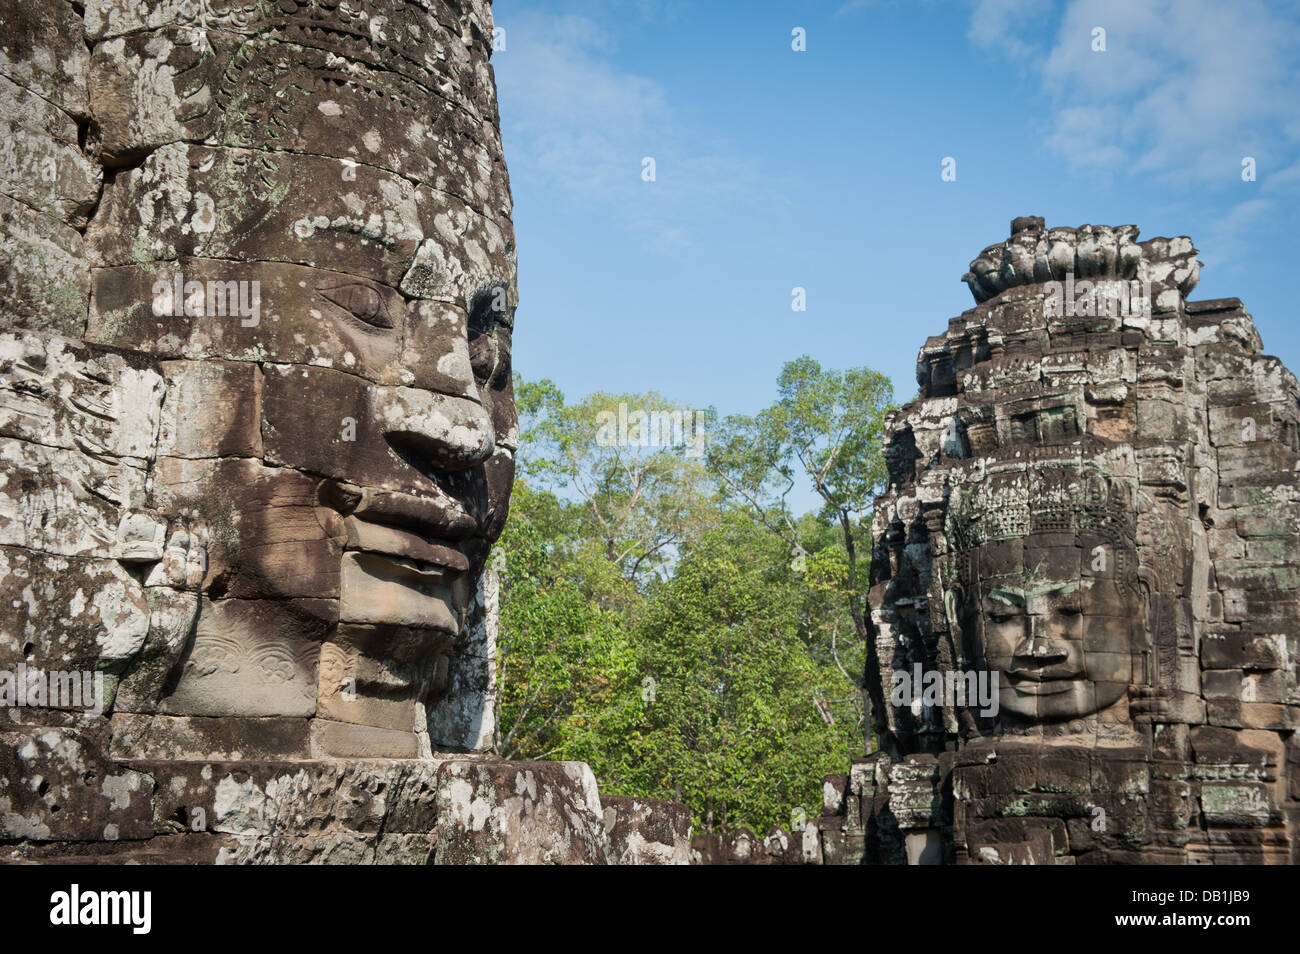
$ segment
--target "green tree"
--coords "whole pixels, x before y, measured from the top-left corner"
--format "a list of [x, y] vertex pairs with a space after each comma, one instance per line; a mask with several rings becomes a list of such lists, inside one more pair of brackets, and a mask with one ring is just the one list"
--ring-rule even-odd
[[[641, 445], [636, 432], [600, 433], [620, 412], [682, 410], [660, 395], [592, 395], [570, 406], [553, 383], [516, 380], [521, 422], [520, 464], [507, 527], [496, 549], [501, 578], [497, 752], [507, 757], [576, 759], [589, 762], [607, 793], [678, 799], [688, 804], [699, 827], [788, 826], [794, 808], [815, 814], [824, 773], [840, 770], [860, 750], [863, 713], [860, 681], [866, 650], [856, 599], [865, 587], [865, 562], [855, 550], [857, 522], [875, 490], [879, 417], [888, 396], [870, 372], [826, 373], [804, 358], [783, 371], [778, 403], [754, 418], [732, 418], [713, 432], [707, 467], [684, 446]], [[813, 477], [825, 506], [796, 518], [784, 502], [800, 470]]]
[[656, 587], [639, 630], [643, 669], [655, 681], [654, 701], [647, 705], [640, 764], [628, 780], [640, 795], [681, 799], [691, 807], [696, 825], [707, 829], [746, 826], [761, 833], [773, 825], [788, 827], [795, 808], [815, 816], [824, 774], [843, 768], [859, 739], [855, 725], [826, 721], [818, 711], [817, 696], [827, 681], [800, 635], [800, 582], [792, 578], [782, 542], [754, 525], [748, 514], [734, 511], [685, 551], [671, 579]]
[[561, 391], [551, 381], [528, 382], [515, 377], [521, 421], [520, 475], [539, 489], [549, 490], [577, 505], [566, 511], [575, 532], [596, 548], [630, 580], [642, 584], [652, 577], [666, 578], [678, 546], [694, 530], [709, 521], [717, 505], [716, 493], [703, 463], [702, 432], [713, 418], [712, 409], [697, 413], [656, 394], [623, 394], [595, 393], [574, 404], [567, 404]]
[[515, 487], [511, 517], [497, 547], [496, 563], [501, 581], [500, 616], [498, 631], [498, 685], [495, 751], [506, 758], [600, 759], [598, 738], [619, 732], [620, 708], [635, 701], [638, 655], [626, 625], [630, 605], [641, 598], [610, 562], [583, 549], [572, 550], [558, 529], [555, 497], [520, 484]]
[[[730, 498], [747, 506], [759, 523], [790, 546], [794, 560], [806, 566], [811, 556], [817, 565], [816, 579], [822, 593], [838, 593], [848, 611], [856, 644], [865, 647], [868, 664], [872, 653], [863, 599], [868, 583], [870, 554], [861, 543], [870, 536], [862, 518], [869, 513], [875, 496], [884, 488], [887, 472], [881, 448], [884, 416], [893, 409], [891, 384], [886, 377], [865, 367], [840, 371], [824, 369], [812, 357], [804, 356], [786, 364], [778, 377], [778, 401], [755, 416], [728, 416], [709, 448], [708, 465]], [[819, 521], [795, 520], [787, 500], [801, 478], [808, 480], [823, 503]], [[826, 650], [838, 669], [846, 672], [838, 631], [832, 625]], [[839, 550], [828, 550], [824, 530], [827, 523], [838, 528]], [[871, 699], [873, 706], [883, 706], [882, 699]], [[840, 554], [844, 565], [835, 568]]]

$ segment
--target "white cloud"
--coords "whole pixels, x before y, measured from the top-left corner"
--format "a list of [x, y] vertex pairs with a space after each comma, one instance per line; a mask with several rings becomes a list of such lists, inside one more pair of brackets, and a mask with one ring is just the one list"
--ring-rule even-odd
[[[1300, 101], [1300, 24], [1293, 10], [1283, 13], [1258, 0], [1240, 0], [1228, 5], [1215, 0], [1072, 0], [1066, 6], [1053, 42], [1045, 46], [1039, 38], [1056, 11], [1042, 0], [976, 0], [968, 35], [974, 42], [1018, 60], [1037, 72], [1053, 108], [1044, 128], [1045, 143], [1071, 166], [1145, 172], [1175, 181], [1230, 184], [1238, 176], [1243, 155], [1283, 165], [1294, 160], [1300, 132], [1296, 103]], [[1106, 52], [1093, 51], [1093, 30], [1105, 29]]]
[[1275, 173], [1266, 172], [1261, 187], [1261, 191], [1267, 194], [1284, 193], [1295, 193], [1300, 185], [1300, 161], [1296, 161], [1289, 166], [1282, 169]]
[[[577, 205], [638, 232], [651, 247], [666, 252], [690, 248], [693, 237], [682, 223], [706, 220], [721, 206], [761, 195], [766, 184], [758, 158], [738, 151], [719, 138], [717, 127], [693, 128], [674, 110], [664, 83], [620, 65], [617, 29], [635, 29], [638, 15], [673, 20], [675, 5], [636, 0], [596, 19], [568, 14], [546, 14], [533, 11], [497, 20], [508, 29], [508, 48], [494, 57], [506, 154], [514, 181], [567, 192]], [[641, 175], [645, 156], [655, 158], [655, 182], [644, 182]]]
[[597, 195], [607, 193], [640, 173], [641, 157], [652, 154], [671, 128], [671, 115], [658, 82], [619, 68], [609, 60], [616, 47], [614, 41], [596, 22], [580, 16], [533, 14], [515, 17], [503, 25], [509, 30], [509, 48], [494, 58], [505, 138], [512, 169], [542, 177], [560, 187]]
[[1045, 0], [976, 0], [968, 31], [968, 38], [981, 47], [997, 50], [1008, 56], [1019, 59], [1029, 57], [1037, 52], [1036, 37], [1020, 35], [1030, 31], [1031, 27], [1040, 26], [1051, 5]]
[[870, 7], [880, 5], [881, 0], [846, 0], [836, 11], [835, 16], [841, 16], [851, 14]]
[[[1266, 224], [1273, 216], [1283, 213], [1283, 202], [1294, 203], [1296, 194], [1300, 191], [1300, 160], [1276, 172], [1261, 174], [1257, 194], [1238, 202], [1224, 215], [1211, 223], [1202, 258], [1207, 266], [1228, 262], [1243, 257], [1249, 247], [1248, 236]], [[1241, 188], [1251, 188], [1243, 183]]]
[[1249, 250], [1248, 235], [1274, 213], [1277, 203], [1271, 198], [1254, 197], [1238, 203], [1223, 216], [1209, 223], [1208, 232], [1199, 244], [1204, 246], [1199, 257], [1207, 267], [1213, 267], [1244, 257]]
[[869, 9], [896, 8], [901, 4], [912, 6], [919, 2], [931, 6], [940, 6], [951, 5], [960, 1], [958, 0], [845, 0], [835, 11], [834, 16], [838, 17], [856, 14]]

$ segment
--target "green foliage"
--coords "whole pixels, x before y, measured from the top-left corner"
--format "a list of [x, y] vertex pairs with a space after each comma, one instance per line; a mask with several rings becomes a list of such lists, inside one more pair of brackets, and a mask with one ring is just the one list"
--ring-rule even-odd
[[[816, 816], [823, 774], [842, 770], [862, 748], [865, 718], [859, 681], [866, 652], [855, 599], [866, 587], [867, 561], [854, 550], [857, 522], [884, 474], [877, 441], [889, 391], [885, 379], [869, 371], [828, 372], [806, 357], [787, 366], [778, 382], [778, 402], [753, 418], [730, 418], [720, 427], [709, 413], [710, 447], [703, 460], [684, 447], [598, 439], [601, 423], [619, 408], [685, 412], [660, 395], [594, 394], [570, 406], [553, 383], [515, 381], [521, 419], [520, 472], [505, 533], [498, 544], [502, 582], [497, 750], [506, 757], [575, 759], [589, 762], [607, 793], [684, 800], [700, 828], [788, 826], [795, 808]], [[784, 499], [802, 471], [825, 501], [821, 512], [794, 517]]]
[[820, 705], [836, 675], [812, 657], [802, 636], [800, 584], [787, 565], [784, 545], [734, 511], [721, 527], [708, 531], [684, 556], [672, 578], [657, 588], [639, 631], [643, 667], [656, 682], [655, 701], [647, 707], [648, 723], [643, 763], [629, 781], [639, 793], [683, 800], [692, 807], [697, 826], [749, 827], [763, 833], [772, 825], [789, 826], [792, 810], [800, 808], [815, 817], [824, 774], [842, 770], [856, 750], [859, 737], [854, 723], [827, 720]]
[[[562, 393], [549, 380], [533, 383], [515, 380], [521, 423], [520, 477], [578, 504], [566, 510], [570, 531], [600, 548], [628, 579], [642, 584], [653, 576], [666, 577], [677, 548], [691, 528], [707, 521], [716, 504], [701, 458], [702, 447], [696, 443], [696, 414], [653, 392], [647, 395], [594, 393], [576, 404], [566, 404]], [[650, 443], [659, 431], [650, 422], [676, 422], [666, 429], [678, 445]], [[706, 428], [713, 415], [711, 410], [700, 413], [699, 427]], [[634, 422], [621, 431], [616, 422], [631, 416]], [[638, 413], [646, 416], [640, 424], [634, 420]]]
[[724, 420], [720, 435], [711, 443], [707, 462], [731, 494], [754, 508], [757, 516], [774, 531], [788, 536], [795, 531], [785, 500], [801, 475], [808, 479], [825, 504], [824, 519], [835, 521], [844, 513], [862, 513], [870, 508], [873, 497], [882, 489], [886, 471], [881, 448], [883, 416], [892, 408], [892, 386], [886, 377], [868, 369], [852, 369], [843, 372], [827, 371], [807, 355], [785, 365], [778, 379], [778, 401], [754, 417], [734, 415]]
[[557, 500], [518, 484], [509, 523], [500, 541], [501, 615], [498, 638], [499, 680], [496, 751], [508, 758], [584, 759], [591, 746], [581, 741], [592, 733], [601, 737], [607, 724], [618, 723], [620, 706], [629, 702], [627, 688], [636, 678], [637, 655], [626, 626], [625, 609], [636, 594], [608, 561], [554, 534]]
[[[863, 600], [869, 577], [868, 531], [864, 523], [874, 497], [884, 488], [887, 471], [881, 448], [885, 415], [892, 409], [892, 387], [886, 377], [868, 369], [828, 370], [806, 355], [786, 364], [778, 378], [778, 401], [754, 417], [736, 416], [727, 418], [709, 452], [708, 463], [731, 501], [747, 508], [761, 525], [785, 541], [808, 568], [810, 586], [824, 597], [836, 597], [847, 613], [852, 635], [840, 631], [841, 618], [828, 607], [813, 608], [812, 622], [822, 635], [813, 652], [825, 655], [842, 674], [862, 673], [871, 662], [872, 649]], [[800, 477], [808, 480], [824, 504], [816, 520], [793, 518], [786, 499]], [[852, 699], [858, 720], [865, 728], [867, 714], [863, 697]], [[829, 542], [827, 533], [838, 534], [838, 549]], [[872, 699], [878, 710], [884, 702]], [[866, 648], [860, 658], [856, 648]]]

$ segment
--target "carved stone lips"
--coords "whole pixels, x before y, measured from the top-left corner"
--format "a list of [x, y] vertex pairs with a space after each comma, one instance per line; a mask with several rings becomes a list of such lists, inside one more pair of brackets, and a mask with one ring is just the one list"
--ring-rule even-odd
[[347, 538], [346, 549], [396, 557], [413, 565], [426, 564], [426, 569], [459, 573], [467, 571], [470, 561], [457, 543], [473, 536], [479, 529], [478, 521], [468, 513], [458, 500], [445, 494], [438, 499], [390, 491], [379, 491], [333, 481], [324, 481], [320, 491], [322, 502], [343, 515]]
[[1017, 692], [1030, 695], [1051, 695], [1069, 691], [1078, 681], [1078, 677], [1070, 675], [1051, 676], [1013, 672], [1007, 674], [1007, 681]]
[[422, 564], [458, 573], [466, 571], [469, 566], [468, 558], [458, 549], [447, 544], [432, 542], [409, 530], [389, 525], [369, 522], [350, 515], [345, 518], [344, 523], [347, 533], [347, 549], [401, 558], [414, 572], [420, 572]]

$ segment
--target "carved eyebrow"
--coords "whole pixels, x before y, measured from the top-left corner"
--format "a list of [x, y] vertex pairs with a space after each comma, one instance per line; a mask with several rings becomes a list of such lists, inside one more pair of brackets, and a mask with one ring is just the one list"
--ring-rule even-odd
[[989, 591], [988, 597], [1011, 606], [1021, 607], [1025, 607], [1026, 601], [1024, 591], [1018, 588], [1010, 587], [1000, 587]]
[[1081, 581], [1075, 580], [1064, 582], [1047, 584], [1033, 589], [1028, 592], [1027, 596], [1042, 596], [1075, 591], [1079, 589]]

